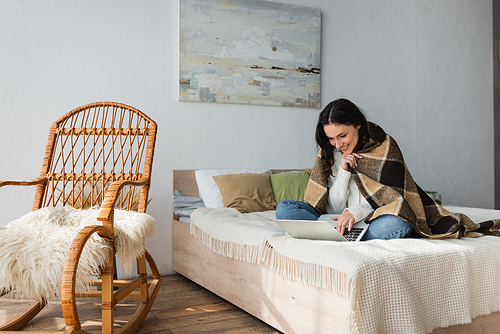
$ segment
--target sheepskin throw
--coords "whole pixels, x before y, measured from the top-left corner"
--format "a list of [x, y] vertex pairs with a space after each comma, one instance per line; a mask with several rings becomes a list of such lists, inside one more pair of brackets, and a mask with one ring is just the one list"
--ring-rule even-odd
[[[44, 208], [31, 212], [12, 222], [0, 230], [0, 288], [13, 288], [22, 298], [33, 299], [44, 298], [48, 300], [60, 297], [62, 272], [68, 250], [73, 240], [81, 229], [89, 225], [102, 225], [97, 219], [99, 208], [81, 210], [70, 207], [61, 208]], [[134, 259], [144, 253], [144, 239], [156, 233], [155, 219], [144, 213], [121, 210], [114, 210], [114, 221], [115, 249], [120, 262], [124, 264], [126, 270], [130, 270]], [[84, 247], [80, 260], [77, 273], [76, 290], [88, 290], [91, 282], [99, 273], [99, 267], [103, 267], [108, 260], [109, 252], [109, 245], [107, 241], [94, 233]]]
[[[500, 220], [494, 219], [476, 223], [462, 213], [452, 213], [436, 203], [419, 187], [413, 179], [404, 161], [403, 156], [395, 140], [387, 134], [377, 125], [370, 123], [369, 131], [371, 139], [357, 152], [364, 158], [357, 159], [358, 166], [354, 169], [351, 168], [351, 174], [361, 193], [375, 210], [364, 221], [369, 222], [383, 215], [395, 215], [410, 223], [417, 232], [423, 236], [436, 239], [468, 237], [475, 237], [483, 235], [493, 235], [500, 236]], [[307, 188], [305, 197], [306, 201], [315, 207], [321, 212], [325, 211], [327, 199], [327, 183], [322, 168], [320, 152], [317, 159]]]

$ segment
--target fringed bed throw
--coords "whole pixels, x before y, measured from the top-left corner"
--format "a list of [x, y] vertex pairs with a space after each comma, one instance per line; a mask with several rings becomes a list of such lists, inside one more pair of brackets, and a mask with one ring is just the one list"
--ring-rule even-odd
[[[500, 311], [500, 286], [491, 285], [491, 280], [484, 277], [500, 277], [500, 264], [490, 255], [500, 253], [500, 238], [488, 236], [477, 238], [466, 238], [447, 240], [419, 239], [375, 240], [364, 242], [336, 242], [317, 240], [296, 239], [289, 236], [273, 222], [275, 211], [247, 214], [241, 214], [236, 209], [222, 208], [216, 209], [204, 208], [195, 210], [191, 218], [191, 234], [217, 254], [270, 268], [287, 280], [331, 291], [346, 299], [349, 304], [347, 333], [427, 333], [438, 327], [443, 327], [470, 322], [474, 317]], [[447, 208], [471, 217], [475, 221], [482, 221], [487, 217], [500, 219], [500, 211], [468, 208]]]
[[201, 208], [194, 211], [191, 217], [191, 222], [197, 222], [190, 224], [190, 233], [217, 254], [227, 257], [246, 262], [255, 264], [259, 263], [259, 250], [264, 240], [268, 235], [281, 232], [281, 228], [269, 224], [270, 220], [275, 218], [275, 211], [257, 212], [242, 214], [238, 210], [231, 208]]

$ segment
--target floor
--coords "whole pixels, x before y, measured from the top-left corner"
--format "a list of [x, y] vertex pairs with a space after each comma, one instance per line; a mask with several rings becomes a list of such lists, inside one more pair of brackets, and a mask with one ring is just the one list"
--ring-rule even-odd
[[[274, 333], [279, 334], [280, 332], [198, 285], [179, 275], [164, 276], [161, 289], [149, 314], [137, 333], [163, 333], [167, 334], [196, 333], [212, 334], [219, 333], [235, 334], [254, 333]], [[54, 302], [46, 306], [30, 323], [23, 327], [21, 331], [59, 331], [65, 329], [60, 304]], [[78, 311], [83, 331], [100, 331], [100, 305], [97, 299], [85, 298], [78, 302]], [[16, 311], [26, 307], [26, 302], [5, 296], [0, 299], [0, 324], [5, 323]], [[119, 328], [120, 324], [125, 323], [135, 310], [135, 302], [125, 299], [115, 309], [115, 327]]]

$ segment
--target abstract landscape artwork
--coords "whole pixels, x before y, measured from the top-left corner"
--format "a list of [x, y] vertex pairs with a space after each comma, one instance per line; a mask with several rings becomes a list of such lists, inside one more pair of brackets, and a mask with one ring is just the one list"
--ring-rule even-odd
[[188, 101], [311, 108], [320, 108], [320, 62], [321, 10], [264, 1], [248, 0], [180, 0], [180, 28], [179, 101]]

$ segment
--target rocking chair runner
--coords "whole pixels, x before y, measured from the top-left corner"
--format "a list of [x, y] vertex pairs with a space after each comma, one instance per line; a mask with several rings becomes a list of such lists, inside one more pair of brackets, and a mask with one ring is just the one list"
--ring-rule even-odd
[[[100, 206], [97, 220], [103, 224], [87, 226], [81, 230], [73, 241], [67, 255], [62, 275], [61, 302], [67, 331], [82, 332], [76, 306], [76, 297], [102, 297], [102, 333], [114, 333], [114, 306], [124, 298], [139, 298], [141, 303], [136, 312], [127, 324], [115, 331], [121, 333], [131, 333], [136, 331], [145, 319], [157, 295], [162, 279], [154, 261], [147, 251], [137, 258], [137, 267], [138, 277], [133, 280], [114, 280], [114, 209], [133, 210], [142, 213], [146, 212], [156, 133], [156, 123], [139, 110], [123, 104], [106, 102], [101, 102], [82, 106], [71, 111], [53, 123], [51, 127], [40, 176], [30, 181], [0, 181], [0, 186], [37, 186], [32, 211], [46, 207], [69, 206], [84, 208]], [[102, 286], [102, 290], [75, 291], [76, 274], [80, 257], [87, 242], [95, 234], [108, 239], [111, 246], [108, 259], [104, 268], [98, 268], [103, 278], [95, 281], [91, 285]], [[1, 331], [17, 330], [29, 322], [46, 305], [46, 299], [42, 297], [9, 323], [0, 326]], [[0, 287], [0, 296], [10, 292], [12, 287]], [[148, 282], [146, 262], [149, 266], [154, 278]], [[115, 292], [114, 287], [120, 287]]]

